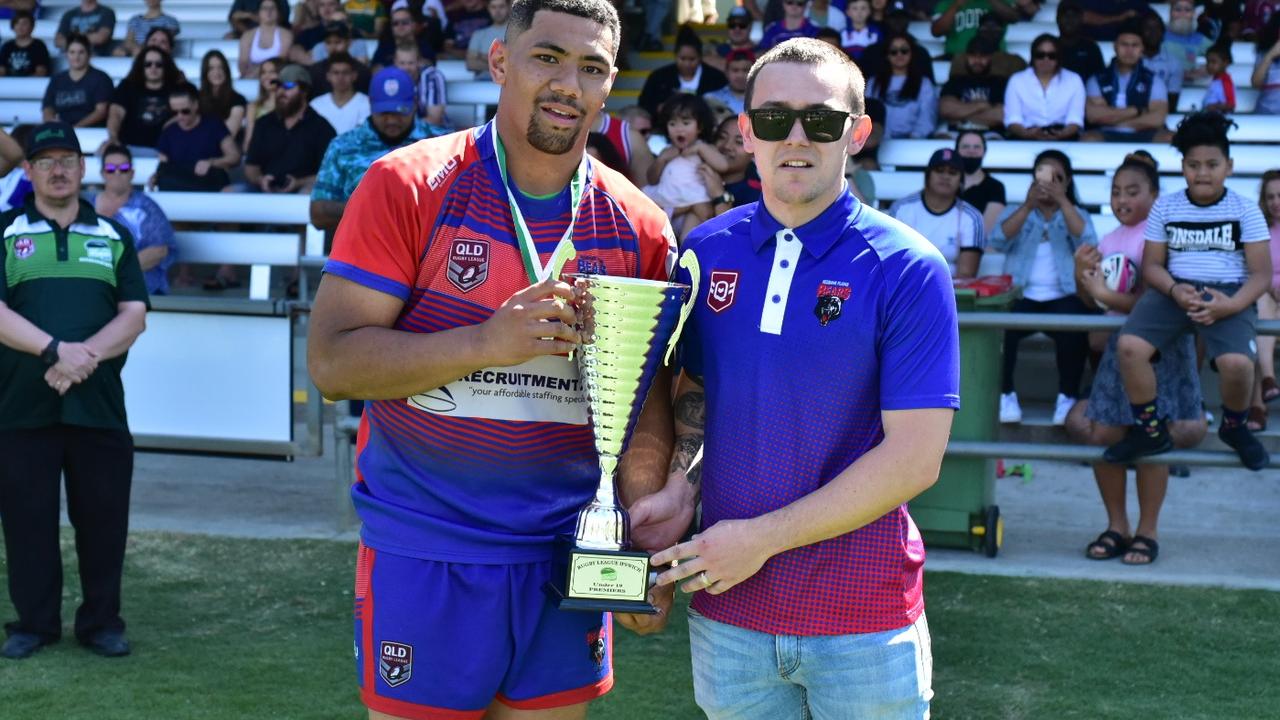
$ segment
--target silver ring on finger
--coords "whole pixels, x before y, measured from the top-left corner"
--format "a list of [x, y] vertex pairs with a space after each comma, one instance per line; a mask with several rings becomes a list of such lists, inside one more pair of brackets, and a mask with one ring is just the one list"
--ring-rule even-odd
[[700, 571], [699, 576], [703, 588], [709, 588], [714, 582], [709, 577], [705, 571]]

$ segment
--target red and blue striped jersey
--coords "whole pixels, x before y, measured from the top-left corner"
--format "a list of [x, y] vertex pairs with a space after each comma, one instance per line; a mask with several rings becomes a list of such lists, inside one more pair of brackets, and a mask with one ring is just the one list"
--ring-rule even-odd
[[[357, 439], [357, 481], [352, 490], [365, 544], [378, 550], [420, 558], [469, 563], [515, 563], [548, 560], [554, 535], [572, 530], [577, 511], [593, 497], [600, 471], [575, 368], [565, 359], [553, 356], [512, 368], [481, 369], [452, 384], [410, 398], [368, 402]], [[386, 155], [374, 163], [347, 204], [325, 271], [405, 301], [394, 329], [429, 334], [484, 322], [510, 296], [531, 284], [523, 263], [493, 144], [493, 123], [472, 130], [424, 140]], [[618, 173], [591, 161], [572, 237], [577, 256], [564, 270], [667, 280], [675, 258], [675, 242], [666, 215]], [[520, 204], [543, 264], [548, 261], [568, 225], [571, 211], [566, 201], [550, 214], [543, 212], [552, 202]]]

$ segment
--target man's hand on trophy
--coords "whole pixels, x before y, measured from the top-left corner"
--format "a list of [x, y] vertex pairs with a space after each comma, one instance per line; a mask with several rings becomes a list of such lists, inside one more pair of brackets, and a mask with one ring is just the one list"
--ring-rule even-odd
[[683, 592], [690, 593], [704, 590], [712, 594], [720, 594], [754, 575], [772, 554], [762, 540], [762, 533], [752, 530], [752, 520], [725, 520], [717, 523], [702, 533], [693, 536], [691, 540], [659, 552], [651, 558], [651, 566], [662, 566], [678, 560], [679, 564], [658, 576], [658, 586], [669, 585], [683, 581], [679, 587]]
[[496, 367], [517, 365], [539, 356], [567, 353], [574, 348], [579, 339], [575, 326], [575, 312], [570, 303], [573, 298], [573, 288], [567, 283], [547, 280], [515, 293], [488, 319], [479, 326], [481, 347], [487, 365]]
[[614, 618], [624, 627], [640, 635], [646, 635], [662, 631], [667, 624], [674, 598], [674, 586], [654, 586], [649, 590], [648, 599], [659, 611], [655, 614], [640, 614], [614, 613]]
[[671, 547], [685, 535], [693, 519], [696, 502], [696, 493], [683, 479], [681, 472], [680, 483], [670, 482], [659, 492], [639, 498], [628, 509], [631, 525], [631, 538], [633, 546], [652, 552]]

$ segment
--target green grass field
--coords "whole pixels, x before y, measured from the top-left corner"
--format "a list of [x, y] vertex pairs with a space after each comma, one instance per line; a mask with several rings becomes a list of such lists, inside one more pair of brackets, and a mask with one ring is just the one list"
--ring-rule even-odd
[[[281, 718], [360, 718], [363, 714], [355, 694], [350, 617], [353, 546], [321, 541], [252, 541], [141, 532], [132, 537], [125, 580], [125, 611], [135, 655], [118, 661], [98, 658], [66, 639], [24, 662], [0, 661], [0, 717], [5, 720]], [[935, 660], [935, 718], [1280, 718], [1280, 650], [1280, 593], [1001, 578], [929, 572], [925, 585]], [[640, 639], [621, 630], [616, 646], [617, 690], [592, 708], [592, 719], [701, 718], [692, 700], [686, 630], [680, 611], [664, 634]], [[70, 623], [77, 595], [73, 563], [68, 565], [64, 617]], [[13, 618], [6, 596], [0, 603], [0, 618]], [[64, 558], [73, 558], [64, 534]]]

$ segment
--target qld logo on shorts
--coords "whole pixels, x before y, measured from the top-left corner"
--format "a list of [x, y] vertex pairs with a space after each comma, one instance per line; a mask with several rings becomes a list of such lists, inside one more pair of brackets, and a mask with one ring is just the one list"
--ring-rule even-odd
[[710, 275], [710, 282], [707, 297], [708, 307], [715, 312], [719, 313], [729, 308], [734, 302], [739, 276], [739, 271], [712, 271]]
[[19, 259], [26, 259], [35, 253], [35, 243], [33, 239], [29, 237], [24, 236], [18, 238], [14, 244], [14, 254]]
[[487, 279], [489, 267], [490, 246], [487, 240], [459, 238], [452, 240], [447, 272], [448, 280], [462, 292], [468, 292], [483, 283]]
[[379, 644], [379, 675], [389, 687], [396, 687], [410, 680], [412, 675], [412, 659], [413, 651], [412, 646], [396, 642], [384, 641]]

